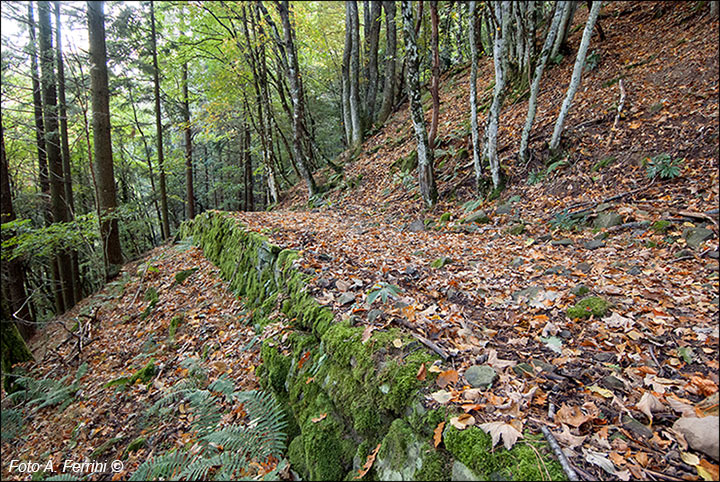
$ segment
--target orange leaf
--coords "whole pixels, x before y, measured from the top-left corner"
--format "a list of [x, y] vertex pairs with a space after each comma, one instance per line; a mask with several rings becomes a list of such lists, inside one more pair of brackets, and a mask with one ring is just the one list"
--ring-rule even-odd
[[437, 448], [440, 443], [442, 440], [442, 436], [445, 425], [445, 421], [441, 421], [438, 425], [434, 431], [433, 442], [435, 448]]
[[310, 355], [310, 351], [306, 351], [299, 360], [298, 363], [298, 369], [301, 369], [305, 362], [309, 359]]
[[439, 387], [444, 388], [450, 383], [455, 384], [458, 380], [458, 372], [452, 368], [451, 370], [447, 370], [440, 373], [437, 378], [436, 382]]
[[353, 478], [357, 480], [365, 476], [365, 474], [369, 471], [372, 466], [374, 462], [378, 452], [382, 444], [378, 444], [371, 454], [369, 454], [363, 467], [358, 471], [358, 475]]
[[327, 417], [327, 413], [324, 413], [319, 416], [311, 419], [311, 420], [313, 423], [317, 423], [320, 421], [321, 421]]
[[418, 371], [416, 376], [417, 380], [422, 381], [426, 380], [426, 368], [425, 363], [422, 363]]

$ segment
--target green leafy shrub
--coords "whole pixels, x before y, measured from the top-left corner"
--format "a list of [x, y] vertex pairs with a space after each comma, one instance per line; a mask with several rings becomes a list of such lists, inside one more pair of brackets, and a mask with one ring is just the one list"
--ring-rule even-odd
[[647, 164], [647, 177], [652, 178], [658, 176], [662, 179], [671, 179], [679, 176], [683, 165], [683, 159], [679, 158], [673, 159], [667, 152], [654, 157]]
[[564, 210], [560, 213], [557, 213], [548, 223], [556, 230], [571, 231], [577, 229], [578, 225], [581, 220], [574, 216], [566, 210]]
[[544, 179], [545, 175], [545, 170], [541, 169], [539, 169], [532, 172], [528, 175], [527, 182], [530, 185], [534, 185], [538, 183]]
[[395, 298], [401, 293], [401, 289], [394, 285], [383, 282], [379, 282], [374, 285], [372, 289], [368, 294], [367, 299], [367, 304], [370, 305], [374, 303], [379, 297], [383, 303], [387, 302], [388, 298]]

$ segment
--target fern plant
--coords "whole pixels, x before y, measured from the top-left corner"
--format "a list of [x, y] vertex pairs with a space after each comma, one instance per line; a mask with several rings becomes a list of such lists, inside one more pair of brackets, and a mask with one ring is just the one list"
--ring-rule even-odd
[[[235, 480], [249, 476], [251, 463], [262, 463], [274, 458], [279, 460], [285, 447], [285, 432], [286, 422], [281, 408], [270, 394], [260, 391], [236, 391], [233, 381], [223, 376], [205, 388], [199, 388], [191, 378], [180, 382], [166, 395], [151, 407], [150, 412], [163, 416], [174, 413], [174, 405], [179, 402], [188, 404], [194, 416], [191, 429], [196, 439], [190, 448], [178, 448], [146, 461], [140, 465], [130, 480], [165, 480], [169, 479], [198, 480]], [[240, 406], [247, 415], [243, 423], [236, 423], [223, 426], [221, 422], [228, 408]]]
[[662, 179], [671, 179], [679, 176], [682, 168], [683, 160], [679, 158], [674, 159], [666, 153], [665, 153], [651, 159], [647, 164], [647, 178], [654, 178], [658, 176]]
[[33, 410], [37, 411], [45, 407], [51, 406], [60, 405], [59, 411], [64, 410], [74, 399], [75, 394], [79, 389], [79, 380], [86, 374], [88, 367], [84, 362], [77, 370], [74, 381], [67, 385], [70, 375], [67, 375], [60, 380], [56, 380], [48, 378], [42, 379], [37, 379], [27, 376], [18, 376], [18, 383], [25, 388], [8, 395], [6, 398], [13, 403], [18, 402], [25, 402], [28, 407], [34, 406]]

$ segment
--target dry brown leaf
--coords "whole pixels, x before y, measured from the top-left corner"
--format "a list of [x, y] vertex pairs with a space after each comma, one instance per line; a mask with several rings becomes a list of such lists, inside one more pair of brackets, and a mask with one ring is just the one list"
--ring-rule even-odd
[[425, 363], [422, 363], [418, 370], [416, 377], [418, 381], [424, 381], [426, 378], [426, 367]]
[[593, 415], [584, 415], [579, 406], [569, 406], [564, 403], [556, 413], [554, 419], [556, 423], [565, 423], [577, 428], [586, 422], [592, 419]]
[[441, 442], [442, 440], [443, 431], [445, 426], [445, 421], [441, 421], [438, 425], [434, 430], [433, 434], [433, 444], [436, 449]]
[[576, 447], [582, 445], [588, 435], [582, 436], [577, 436], [572, 434], [569, 428], [566, 424], [561, 424], [563, 431], [560, 433], [554, 433], [556, 439], [564, 445], [572, 449]]
[[511, 367], [516, 365], [515, 361], [508, 360], [504, 360], [497, 358], [497, 353], [495, 349], [489, 349], [488, 355], [487, 364], [491, 366], [496, 369], [501, 370], [507, 367]]
[[451, 425], [452, 425], [459, 430], [463, 430], [469, 426], [474, 425], [476, 421], [474, 417], [466, 413], [460, 415], [456, 417], [452, 417], [450, 420]]
[[674, 411], [681, 414], [681, 416], [686, 417], [692, 417], [696, 416], [695, 408], [690, 400], [684, 399], [676, 395], [671, 393], [666, 396], [665, 399], [668, 404], [672, 409]]
[[653, 419], [652, 412], [655, 411], [661, 411], [665, 409], [665, 407], [661, 400], [657, 397], [650, 391], [646, 391], [641, 398], [641, 400], [636, 404], [636, 408], [646, 415], [652, 424]]
[[450, 384], [455, 384], [458, 380], [458, 373], [455, 369], [451, 369], [442, 372], [438, 376], [436, 380], [436, 384], [441, 388], [445, 388]]
[[720, 480], [720, 467], [716, 464], [712, 463], [703, 458], [697, 466], [696, 464], [696, 469], [698, 470], [698, 474], [705, 480], [709, 480], [714, 481]]
[[311, 420], [313, 423], [317, 423], [321, 421], [327, 417], [327, 413], [324, 413], [319, 416], [311, 419]]
[[381, 446], [379, 443], [374, 450], [368, 455], [365, 463], [361, 469], [359, 469], [358, 474], [354, 477], [355, 481], [365, 476], [372, 466], [375, 460]]
[[522, 433], [516, 429], [513, 425], [500, 421], [497, 422], [491, 422], [479, 425], [479, 427], [491, 436], [492, 440], [492, 447], [498, 444], [501, 437], [503, 440], [504, 446], [509, 451], [519, 438], [523, 438]]
[[372, 335], [372, 333], [375, 329], [375, 327], [371, 325], [369, 325], [364, 329], [361, 340], [364, 345], [368, 340], [369, 340]]
[[451, 399], [453, 395], [449, 392], [444, 390], [439, 390], [439, 391], [432, 393], [431, 396], [435, 401], [443, 405], [447, 404]]

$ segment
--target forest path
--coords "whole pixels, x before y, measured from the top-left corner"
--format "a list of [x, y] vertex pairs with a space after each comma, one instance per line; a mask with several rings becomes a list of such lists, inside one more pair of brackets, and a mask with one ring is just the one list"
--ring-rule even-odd
[[[31, 347], [37, 362], [32, 377], [58, 379], [67, 374], [73, 376], [81, 363], [88, 363], [88, 372], [80, 380], [79, 397], [62, 411], [52, 405], [36, 411], [26, 410], [25, 422], [34, 428], [25, 431], [21, 439], [2, 443], [3, 460], [53, 460], [55, 469], [62, 468], [64, 460], [122, 460], [125, 468], [119, 472], [107, 472], [106, 477], [115, 480], [127, 479], [142, 462], [168, 448], [193, 442], [192, 422], [194, 415], [188, 404], [177, 404], [172, 415], [158, 419], [149, 417], [150, 407], [179, 383], [191, 381], [203, 389], [223, 375], [233, 381], [237, 390], [254, 390], [259, 388], [254, 370], [260, 362], [260, 342], [241, 300], [229, 292], [216, 267], [206, 259], [198, 248], [182, 243], [158, 247], [149, 252], [140, 260], [127, 264], [118, 278], [62, 316], [53, 320], [48, 329], [34, 339]], [[142, 371], [149, 363], [154, 367], [150, 383], [124, 383], [121, 379]], [[2, 480], [15, 480], [23, 473], [6, 471], [10, 465], [3, 464]], [[68, 333], [83, 333], [84, 345], [78, 359], [77, 336]], [[133, 450], [127, 448], [134, 442], [140, 445]], [[231, 418], [243, 416], [233, 412]], [[170, 333], [176, 325], [174, 338]], [[115, 386], [105, 386], [114, 380]], [[73, 328], [79, 322], [80, 330]]]

